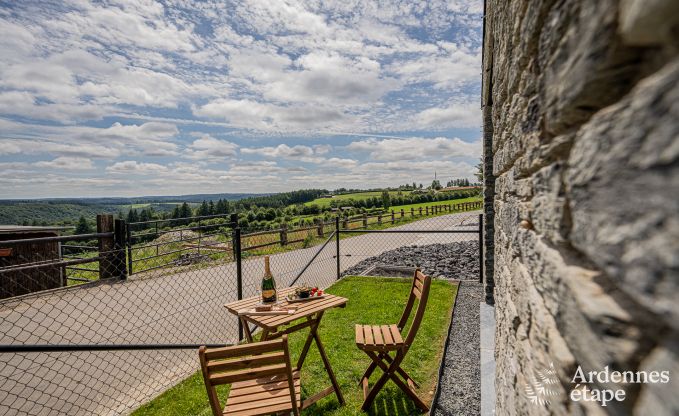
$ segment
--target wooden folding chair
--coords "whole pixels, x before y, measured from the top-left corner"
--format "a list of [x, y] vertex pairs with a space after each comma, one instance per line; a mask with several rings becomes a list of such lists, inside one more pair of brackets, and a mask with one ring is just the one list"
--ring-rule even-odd
[[[290, 359], [287, 336], [280, 339], [221, 348], [208, 349], [204, 346], [199, 349], [200, 362], [210, 404], [214, 415], [249, 416], [285, 413], [299, 416], [301, 392], [299, 371], [293, 371]], [[223, 411], [214, 386], [222, 384], [232, 384], [226, 403]]]
[[[364, 399], [362, 410], [367, 411], [379, 392], [390, 378], [398, 386], [415, 402], [416, 406], [424, 412], [429, 410], [428, 406], [416, 395], [415, 390], [418, 385], [400, 366], [414, 340], [423, 318], [430, 290], [431, 278], [421, 273], [418, 268], [415, 273], [411, 290], [407, 303], [399, 322], [395, 325], [356, 325], [356, 345], [371, 358], [372, 362], [365, 372], [359, 383], [363, 387]], [[415, 306], [416, 300], [420, 300], [407, 335], [404, 340], [401, 334]], [[384, 373], [373, 386], [370, 390], [368, 380], [370, 376], [378, 366]], [[390, 353], [392, 352], [396, 353], [393, 359]]]

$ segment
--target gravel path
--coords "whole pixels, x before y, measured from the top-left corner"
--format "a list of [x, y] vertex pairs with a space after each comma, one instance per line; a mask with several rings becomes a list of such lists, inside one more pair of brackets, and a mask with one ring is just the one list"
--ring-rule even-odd
[[481, 392], [480, 385], [480, 304], [483, 300], [483, 285], [473, 281], [465, 281], [460, 283], [454, 311], [452, 325], [448, 340], [448, 346], [444, 363], [444, 370], [440, 382], [440, 391], [430, 413], [434, 416], [471, 415], [480, 415]]
[[346, 270], [342, 275], [360, 275], [371, 266], [380, 265], [421, 267], [422, 272], [433, 277], [441, 277], [462, 280], [478, 280], [479, 272], [479, 246], [477, 241], [462, 241], [445, 244], [433, 244], [422, 246], [415, 245], [398, 248], [367, 259]]

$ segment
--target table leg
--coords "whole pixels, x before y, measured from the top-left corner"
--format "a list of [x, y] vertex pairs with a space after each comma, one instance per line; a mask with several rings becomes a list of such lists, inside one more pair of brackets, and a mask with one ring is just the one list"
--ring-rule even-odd
[[302, 366], [310, 347], [313, 340], [313, 334], [318, 326], [320, 322], [322, 313], [315, 318], [310, 318], [312, 317], [306, 318], [310, 321], [315, 320], [315, 321], [310, 327], [310, 331], [306, 340], [298, 361], [296, 368], [298, 371], [301, 370]]
[[260, 342], [262, 341], [266, 341], [269, 334], [269, 330], [265, 329], [262, 329], [262, 333], [260, 337]]
[[317, 324], [311, 331], [316, 342], [321, 357], [332, 384], [334, 390], [340, 404], [342, 406], [345, 402], [338, 383], [324, 349], [323, 345], [317, 332]]
[[245, 317], [240, 317], [245, 336], [248, 343], [252, 343], [253, 339], [249, 324], [246, 319], [243, 318]]

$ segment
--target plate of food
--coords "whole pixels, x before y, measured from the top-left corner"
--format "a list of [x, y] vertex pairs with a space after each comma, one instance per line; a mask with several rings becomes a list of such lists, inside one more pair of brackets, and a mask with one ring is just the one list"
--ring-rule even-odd
[[326, 295], [323, 290], [316, 287], [303, 286], [295, 289], [295, 291], [287, 295], [286, 299], [289, 303], [310, 301], [316, 299], [324, 298]]

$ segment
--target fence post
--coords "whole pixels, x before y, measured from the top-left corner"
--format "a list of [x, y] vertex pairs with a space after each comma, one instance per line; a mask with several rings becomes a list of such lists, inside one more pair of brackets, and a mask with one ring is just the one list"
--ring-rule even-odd
[[483, 283], [484, 272], [483, 247], [483, 214], [479, 214], [479, 228], [478, 232], [479, 252], [480, 263], [479, 266], [479, 283]]
[[114, 219], [114, 238], [115, 260], [115, 269], [119, 274], [118, 276], [120, 280], [126, 280], [128, 276], [128, 272], [126, 264], [126, 254], [125, 245], [127, 233], [127, 229], [126, 222], [121, 219]]
[[[127, 252], [128, 272], [128, 276], [131, 276], [133, 273], [133, 251], [132, 247], [133, 243], [131, 228], [130, 224], [126, 224], [126, 242]], [[156, 250], [158, 250], [158, 246], [156, 246]]]
[[393, 224], [395, 220], [395, 216], [393, 208], [391, 211], [391, 223]]
[[318, 218], [317, 221], [317, 232], [318, 236], [322, 238], [324, 235], [324, 222], [322, 218]]
[[336, 279], [339, 280], [340, 278], [340, 234], [339, 221], [339, 217], [338, 215], [335, 219], [335, 228], [336, 250]]
[[400, 211], [400, 218], [403, 219], [404, 217], [404, 211], [403, 207]]
[[[112, 235], [111, 237], [98, 237], [98, 254], [101, 258], [99, 261], [99, 279], [101, 280], [110, 278], [114, 276], [113, 269], [115, 263], [112, 254], [114, 255], [114, 239]], [[97, 233], [113, 233], [114, 227], [113, 215], [105, 214], [98, 214], [96, 218], [97, 228]]]
[[378, 225], [381, 225], [382, 223], [382, 214], [380, 214], [382, 213], [378, 214]]
[[422, 216], [422, 207], [419, 207], [419, 216]]
[[427, 217], [429, 214], [429, 206], [428, 206], [426, 207], [425, 208], [425, 213]]
[[[241, 236], [241, 230], [238, 223], [238, 215], [234, 213], [230, 216], [232, 231], [232, 246], [234, 254], [234, 258], [236, 265], [237, 300], [243, 300], [242, 272], [242, 259]], [[243, 329], [242, 322], [239, 318], [238, 321], [239, 341], [243, 341]]]
[[344, 216], [346, 217], [343, 217], [342, 226], [344, 229], [348, 229], [349, 228], [348, 223], [348, 216]]
[[368, 222], [367, 213], [363, 213], [363, 228], [366, 228], [367, 230]]
[[285, 246], [286, 245], [288, 240], [287, 235], [287, 223], [283, 223], [282, 225], [281, 223], [280, 236], [280, 244], [281, 246]]
[[414, 208], [412, 206], [411, 209], [411, 218], [413, 218], [415, 216], [414, 212]]

